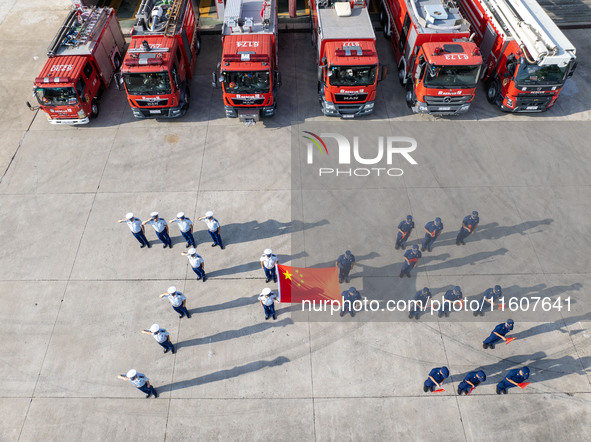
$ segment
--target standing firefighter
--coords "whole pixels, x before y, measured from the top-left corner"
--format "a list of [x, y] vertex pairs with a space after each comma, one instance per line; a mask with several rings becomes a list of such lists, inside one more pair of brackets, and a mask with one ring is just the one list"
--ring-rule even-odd
[[411, 215], [408, 215], [405, 220], [401, 221], [398, 226], [398, 230], [395, 247], [397, 250], [401, 248], [404, 250], [406, 246], [406, 243], [412, 231], [415, 226], [415, 224]]
[[424, 239], [422, 243], [421, 251], [427, 250], [431, 252], [433, 244], [440, 234], [443, 229], [443, 224], [441, 218], [437, 217], [434, 221], [429, 221], [424, 227], [425, 235]]
[[478, 385], [486, 380], [486, 375], [483, 370], [478, 370], [480, 371], [468, 373], [460, 383], [458, 387], [458, 395], [463, 395], [461, 394], [469, 395]]
[[[444, 391], [442, 385], [445, 380], [449, 375], [449, 371], [447, 367], [443, 366], [444, 367], [435, 368], [431, 370], [428, 376], [424, 383], [424, 387], [423, 388], [424, 392]], [[437, 390], [434, 389], [437, 388]]]
[[412, 319], [413, 315], [417, 321], [421, 314], [426, 308], [427, 304], [431, 297], [431, 293], [428, 287], [424, 287], [423, 289], [416, 292], [414, 299], [415, 302], [411, 302], [409, 309], [409, 318]]
[[479, 221], [479, 216], [477, 211], [473, 211], [471, 215], [467, 215], [463, 220], [462, 225], [456, 239], [456, 245], [461, 245], [459, 244], [465, 245], [464, 239], [465, 239], [475, 231], [478, 225]]
[[489, 348], [493, 349], [495, 348], [495, 344], [502, 340], [506, 342], [510, 342], [514, 338], [506, 338], [505, 336], [508, 332], [513, 330], [514, 326], [514, 322], [512, 319], [508, 319], [505, 323], [498, 324], [495, 328], [491, 333], [488, 338], [483, 341], [483, 348], [485, 349]]
[[336, 262], [336, 265], [339, 270], [339, 283], [347, 282], [348, 283], [350, 282], [349, 277], [349, 273], [353, 268], [355, 264], [355, 258], [351, 251], [347, 249], [346, 253], [339, 256]]
[[405, 262], [404, 262], [399, 276], [401, 278], [405, 275], [411, 277], [410, 273], [417, 263], [418, 259], [422, 257], [422, 255], [417, 244], [416, 244], [411, 247], [413, 248], [404, 253]]
[[530, 371], [528, 367], [524, 365], [524, 367], [517, 369], [510, 370], [507, 375], [502, 381], [497, 384], [496, 391], [497, 394], [507, 394], [509, 388], [512, 388], [518, 386], [521, 388], [526, 388], [524, 387], [530, 383], [523, 382], [529, 378]]

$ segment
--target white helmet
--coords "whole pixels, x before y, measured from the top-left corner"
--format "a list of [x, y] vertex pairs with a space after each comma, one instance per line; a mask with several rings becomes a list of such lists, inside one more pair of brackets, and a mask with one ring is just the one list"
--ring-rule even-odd
[[156, 211], [155, 211], [151, 213], [150, 216], [151, 218], [155, 218], [158, 217], [159, 213]]
[[196, 253], [196, 249], [194, 248], [190, 248], [187, 253], [190, 255], [195, 255]]
[[174, 294], [177, 290], [175, 286], [170, 286], [167, 291], [170, 294]]
[[134, 214], [131, 212], [130, 212], [126, 214], [126, 219], [129, 220], [133, 219], [134, 218]]
[[205, 217], [209, 218], [214, 216], [212, 215], [214, 214], [213, 211], [208, 211], [207, 213], [206, 211]]
[[271, 293], [271, 289], [269, 288], [264, 288], [261, 293], [262, 295], [266, 295], [265, 296], [270, 294]]
[[160, 330], [160, 326], [157, 324], [153, 324], [150, 329], [150, 330], [152, 333], [156, 333]]
[[135, 369], [131, 369], [127, 372], [126, 377], [128, 378], [132, 378], [136, 376], [137, 375], [137, 371]]
[[265, 249], [263, 253], [263, 254], [268, 255], [272, 254], [273, 253], [271, 249]]
[[184, 218], [185, 215], [184, 212], [180, 212], [176, 214], [177, 218], [181, 219]]

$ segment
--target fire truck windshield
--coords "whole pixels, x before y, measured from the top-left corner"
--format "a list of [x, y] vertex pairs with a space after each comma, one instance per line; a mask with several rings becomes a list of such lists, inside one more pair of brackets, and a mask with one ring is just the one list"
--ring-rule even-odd
[[123, 75], [126, 88], [129, 95], [160, 95], [171, 94], [171, 82], [168, 72], [158, 72], [156, 73], [127, 73]]
[[568, 66], [561, 68], [556, 65], [539, 66], [535, 64], [523, 64], [519, 66], [515, 79], [515, 82], [519, 85], [546, 85], [550, 84], [555, 85], [559, 85], [563, 83], [566, 75]]
[[35, 89], [35, 95], [40, 105], [47, 106], [59, 106], [74, 105], [78, 103], [78, 96], [73, 87], [39, 87]]
[[333, 66], [329, 68], [329, 81], [331, 86], [366, 86], [374, 84], [376, 79], [376, 74], [377, 68], [375, 64], [371, 66]]
[[224, 89], [227, 93], [238, 94], [268, 93], [270, 89], [269, 76], [269, 71], [224, 71]]
[[431, 65], [427, 63], [425, 68], [426, 72], [424, 75], [424, 86], [430, 88], [474, 88], [478, 81], [481, 65], [471, 66], [467, 66], [455, 65], [447, 66]]

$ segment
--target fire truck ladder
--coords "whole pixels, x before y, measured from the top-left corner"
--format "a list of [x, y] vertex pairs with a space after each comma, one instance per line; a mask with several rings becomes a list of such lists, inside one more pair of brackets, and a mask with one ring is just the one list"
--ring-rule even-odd
[[[101, 29], [108, 16], [109, 10], [108, 8], [97, 9], [94, 7], [88, 11], [77, 9], [71, 11], [49, 47], [47, 54], [50, 58], [55, 56], [61, 46], [76, 47], [86, 44], [92, 41], [97, 30]], [[81, 19], [85, 20], [80, 24], [79, 20]]]
[[556, 55], [559, 49], [550, 37], [541, 29], [535, 17], [530, 14], [520, 1], [502, 0], [488, 0], [489, 5], [493, 13], [497, 18], [512, 34], [523, 51], [526, 58], [529, 63], [540, 63], [547, 55]]
[[172, 6], [169, 17], [165, 26], [165, 36], [170, 37], [175, 35], [177, 26], [181, 11], [181, 7], [184, 0], [174, 0], [173, 6]]

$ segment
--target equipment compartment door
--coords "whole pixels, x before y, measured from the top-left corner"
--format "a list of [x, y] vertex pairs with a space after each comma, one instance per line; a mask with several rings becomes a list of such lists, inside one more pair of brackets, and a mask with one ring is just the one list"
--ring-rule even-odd
[[[487, 25], [480, 48], [481, 55], [485, 65], [487, 65], [488, 59], [492, 49], [493, 45], [497, 38], [497, 34], [491, 25], [487, 23]], [[481, 79], [486, 74], [487, 68], [482, 68]]]

